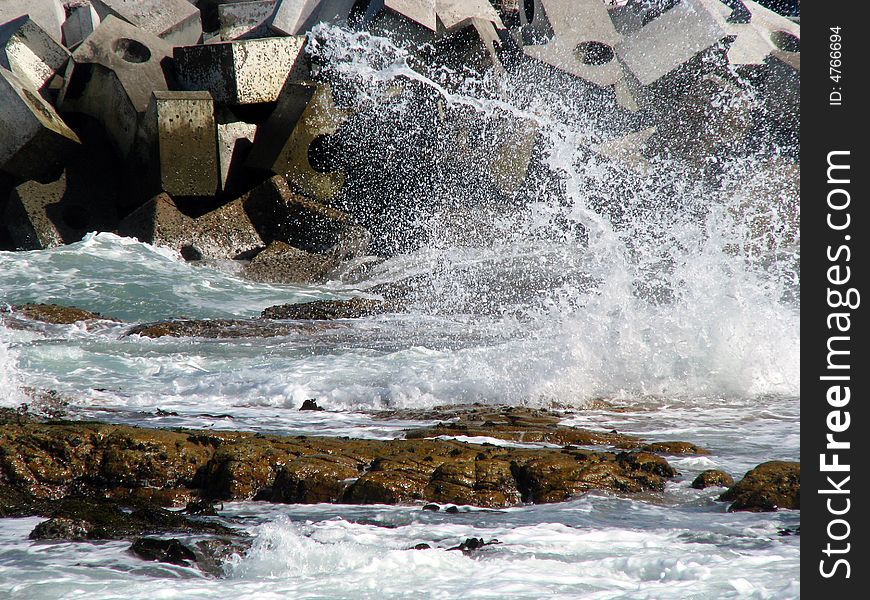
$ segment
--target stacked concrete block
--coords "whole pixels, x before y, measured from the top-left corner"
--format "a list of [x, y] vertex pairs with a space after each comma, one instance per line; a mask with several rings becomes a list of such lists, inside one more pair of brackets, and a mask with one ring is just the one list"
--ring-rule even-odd
[[20, 17], [0, 26], [0, 66], [7, 68], [34, 87], [40, 90], [48, 86], [53, 77], [64, 68], [70, 57], [68, 50], [61, 45], [30, 17]]
[[220, 36], [222, 41], [229, 41], [243, 39], [266, 37], [272, 34], [269, 25], [276, 6], [276, 0], [257, 0], [251, 1], [222, 4], [218, 6], [218, 15], [220, 23]]
[[217, 148], [218, 154], [220, 186], [221, 190], [225, 192], [231, 191], [238, 187], [237, 181], [244, 170], [244, 164], [249, 154], [255, 138], [257, 126], [243, 121], [231, 121], [217, 124], [218, 140]]
[[66, 17], [65, 11], [61, 0], [0, 0], [0, 24], [27, 15], [33, 20], [59, 44], [62, 39], [62, 33], [61, 29]]
[[242, 276], [253, 281], [285, 284], [316, 283], [326, 281], [328, 273], [338, 265], [338, 261], [329, 256], [307, 252], [280, 241], [273, 241], [247, 264], [241, 272]]
[[601, 87], [614, 86], [624, 78], [622, 67], [615, 58], [614, 48], [622, 41], [622, 37], [615, 29], [604, 4], [599, 0], [539, 0], [545, 10], [555, 35], [547, 44], [523, 47], [526, 54]]
[[139, 133], [140, 146], [148, 153], [143, 166], [148, 171], [147, 183], [158, 191], [166, 192], [174, 196], [214, 196], [220, 187], [217, 145], [217, 131], [214, 114], [214, 104], [209, 92], [155, 91], [140, 126]]
[[[473, 20], [486, 21], [497, 24], [498, 28], [504, 28], [498, 12], [488, 0], [438, 0], [434, 4], [437, 17], [447, 32], [470, 26]], [[396, 7], [397, 2], [401, 4], [412, 4], [425, 5], [425, 2], [413, 2], [413, 0], [392, 0], [386, 0], [385, 5], [404, 14], [409, 12], [406, 7], [405, 12]]]
[[116, 207], [119, 194], [120, 174], [116, 158], [105, 141], [102, 129], [96, 124], [79, 120], [76, 124], [83, 144], [66, 154], [61, 175], [52, 181], [43, 184], [36, 181], [28, 181], [17, 186], [12, 192], [4, 215], [0, 215], [0, 221], [7, 225], [16, 248], [39, 249], [79, 241], [87, 233], [93, 231], [112, 231], [117, 225]]
[[277, 0], [275, 9], [269, 25], [272, 30], [280, 35], [296, 35], [304, 33], [313, 25], [321, 0]]
[[254, 39], [195, 46], [176, 47], [174, 53], [179, 83], [185, 90], [206, 90], [211, 92], [216, 103], [231, 105], [243, 105], [272, 102], [277, 99], [286, 79], [303, 68], [304, 63], [302, 59], [305, 41], [304, 37], [291, 37]]
[[[304, 104], [305, 96], [311, 94], [311, 90], [300, 86], [295, 86], [286, 90], [272, 117], [258, 129], [257, 136], [247, 163], [252, 168], [264, 170], [286, 177], [292, 186], [306, 195], [321, 201], [326, 201], [336, 196], [344, 184], [344, 173], [322, 172], [312, 166], [308, 150], [319, 137], [334, 135], [349, 114], [335, 105], [329, 85], [319, 85], [308, 102]], [[294, 123], [297, 114], [299, 119]]]
[[139, 120], [147, 109], [154, 91], [168, 90], [167, 78], [163, 64], [172, 54], [171, 46], [159, 38], [113, 16], [107, 16], [91, 36], [77, 48], [73, 55], [59, 102], [63, 110], [79, 112], [92, 116], [101, 122], [111, 136], [122, 156], [129, 156], [134, 144]]
[[199, 10], [186, 0], [92, 0], [93, 5], [102, 20], [111, 15], [124, 20], [164, 40], [172, 45], [186, 45], [198, 43], [202, 36], [202, 28]]
[[641, 86], [650, 86], [685, 64], [698, 55], [717, 46], [728, 38], [728, 34], [714, 16], [704, 8], [702, 0], [683, 0], [682, 2], [651, 21], [634, 33], [627, 36], [616, 47], [616, 54], [631, 74]]
[[34, 87], [10, 71], [0, 67], [0, 154], [0, 170], [24, 180], [30, 179], [49, 181], [57, 176], [64, 158], [81, 141], [59, 116], [52, 105], [42, 98]]
[[92, 33], [99, 26], [100, 18], [98, 14], [91, 4], [73, 7], [62, 27], [64, 45], [70, 49], [74, 49]]
[[122, 220], [118, 226], [118, 234], [137, 239], [144, 243], [173, 248], [179, 251], [191, 244], [191, 234], [194, 220], [182, 213], [168, 194], [161, 193], [148, 201]]
[[249, 219], [255, 224], [262, 239], [267, 242], [282, 241], [307, 252], [328, 255], [341, 260], [366, 253], [371, 239], [367, 231], [358, 225], [345, 213], [291, 191], [285, 179], [279, 176], [272, 176], [241, 199]]

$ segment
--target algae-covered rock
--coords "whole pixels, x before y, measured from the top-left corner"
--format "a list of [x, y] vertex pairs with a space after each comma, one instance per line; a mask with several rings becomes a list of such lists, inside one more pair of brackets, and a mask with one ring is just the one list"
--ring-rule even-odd
[[14, 306], [9, 309], [0, 309], [0, 312], [18, 316], [22, 316], [28, 319], [53, 324], [72, 324], [83, 321], [104, 320], [117, 321], [116, 319], [105, 317], [98, 313], [85, 310], [74, 307], [68, 307], [51, 304], [34, 303]]
[[796, 462], [776, 461], [770, 461], [759, 465], [747, 472], [742, 480], [721, 495], [719, 499], [725, 501], [733, 501], [728, 511], [744, 511], [759, 512], [774, 511], [780, 508], [793, 509], [800, 509], [800, 463]]
[[390, 312], [396, 309], [396, 304], [379, 300], [360, 298], [353, 298], [346, 300], [323, 300], [305, 303], [279, 305], [267, 308], [263, 311], [261, 316], [266, 319], [303, 320], [326, 320], [358, 318]]
[[702, 471], [693, 481], [691, 487], [695, 489], [704, 489], [708, 487], [728, 487], [733, 486], [734, 482], [733, 478], [727, 473], [723, 471], [714, 469]]

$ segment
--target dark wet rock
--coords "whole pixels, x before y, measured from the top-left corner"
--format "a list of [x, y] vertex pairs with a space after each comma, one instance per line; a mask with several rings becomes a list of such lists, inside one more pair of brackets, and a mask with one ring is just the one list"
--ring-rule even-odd
[[486, 546], [501, 544], [496, 538], [486, 543], [483, 538], [467, 538], [465, 541], [454, 547], [448, 548], [448, 550], [459, 550], [465, 553], [477, 550]]
[[425, 420], [443, 419], [435, 427], [410, 430], [406, 432], [406, 439], [418, 439], [445, 436], [466, 436], [489, 437], [517, 442], [558, 444], [564, 446], [576, 446], [601, 445], [627, 449], [639, 448], [644, 443], [636, 437], [615, 433], [606, 433], [559, 425], [565, 415], [546, 410], [521, 407], [467, 405], [452, 407], [440, 407], [432, 409], [391, 411], [382, 416], [386, 418]]
[[316, 399], [306, 399], [303, 403], [299, 410], [302, 411], [323, 411], [324, 409], [317, 405]]
[[419, 543], [412, 547], [411, 549], [416, 550], [420, 550], [431, 549], [430, 545], [426, 543]]
[[236, 555], [242, 556], [251, 548], [252, 540], [242, 537], [212, 537], [207, 539], [196, 542], [192, 549], [196, 557], [196, 563], [201, 571], [219, 577], [225, 575], [223, 566], [225, 561]]
[[238, 432], [150, 429], [90, 422], [9, 423], [0, 426], [0, 508], [1, 514], [32, 514], [81, 519], [94, 523], [92, 515], [21, 508], [22, 503], [69, 497], [111, 498], [110, 508], [125, 503], [141, 507], [122, 517], [106, 509], [121, 521], [100, 535], [111, 537], [190, 528], [189, 519], [180, 513], [154, 507], [155, 499], [174, 498], [179, 504], [197, 497], [207, 500], [256, 499], [296, 503], [338, 502], [363, 504], [420, 502], [500, 507], [529, 502], [557, 502], [592, 489], [631, 492], [661, 490], [674, 471], [663, 457], [649, 452], [604, 452], [576, 449], [519, 449], [431, 439], [382, 440], [266, 435]]
[[56, 517], [44, 521], [36, 526], [29, 535], [29, 539], [34, 540], [52, 540], [83, 541], [89, 539], [89, 533], [95, 528], [93, 524], [85, 520], [60, 517]]
[[704, 489], [710, 487], [731, 487], [734, 483], [733, 477], [723, 471], [714, 469], [702, 471], [693, 481], [691, 487], [695, 489]]
[[424, 511], [439, 512], [441, 507], [437, 504], [434, 504], [430, 503], [423, 506], [422, 509]]
[[215, 506], [215, 503], [207, 501], [192, 501], [187, 503], [185, 509], [185, 513], [189, 515], [204, 516], [217, 516], [218, 512]]
[[742, 480], [721, 495], [718, 499], [732, 502], [729, 511], [743, 511], [760, 512], [773, 511], [780, 508], [791, 509], [800, 509], [800, 462], [770, 461], [759, 465], [747, 473]]
[[459, 511], [458, 507], [454, 506], [450, 506], [446, 508], [444, 512], [450, 514], [455, 514], [459, 513]]
[[262, 317], [266, 319], [299, 320], [328, 320], [357, 318], [381, 314], [395, 310], [395, 304], [379, 300], [359, 298], [353, 298], [348, 300], [324, 300], [298, 304], [289, 304], [279, 305], [267, 308], [262, 313]]
[[133, 554], [144, 560], [161, 562], [183, 566], [192, 566], [196, 561], [196, 556], [194, 552], [177, 539], [138, 538], [131, 546], [130, 550]]
[[85, 321], [101, 320], [116, 321], [118, 320], [103, 315], [74, 307], [68, 307], [51, 304], [24, 304], [5, 309], [0, 307], [0, 314], [4, 313], [50, 324], [72, 324]]
[[675, 455], [682, 455], [686, 454], [693, 455], [706, 455], [711, 453], [709, 451], [694, 444], [686, 442], [674, 441], [668, 441], [666, 442], [656, 442], [645, 445], [642, 449], [648, 452]]
[[298, 335], [311, 333], [322, 327], [315, 328], [310, 325], [298, 324], [277, 323], [266, 320], [255, 320], [211, 319], [209, 320], [178, 320], [144, 324], [135, 326], [127, 331], [126, 335], [139, 335], [143, 337], [156, 338], [167, 336], [174, 337], [197, 337], [213, 339], [258, 338]]
[[55, 500], [31, 498], [24, 509], [15, 516], [36, 515], [50, 517], [47, 521], [39, 524], [30, 534], [31, 539], [97, 540], [105, 539], [122, 539], [145, 534], [155, 534], [167, 532], [233, 534], [233, 530], [217, 523], [191, 520], [179, 513], [152, 506], [139, 506], [131, 510], [127, 505], [104, 499], [78, 496]]

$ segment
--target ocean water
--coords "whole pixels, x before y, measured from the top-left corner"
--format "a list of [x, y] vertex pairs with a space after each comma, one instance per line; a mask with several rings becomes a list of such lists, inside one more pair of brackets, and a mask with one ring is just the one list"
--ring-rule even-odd
[[[51, 302], [82, 307], [128, 322], [65, 326], [24, 323], [24, 328], [0, 325], [0, 405], [17, 406], [26, 401], [25, 388], [57, 390], [72, 416], [154, 426], [188, 426], [391, 439], [419, 422], [377, 420], [370, 411], [479, 402], [564, 409], [566, 424], [636, 434], [651, 440], [685, 440], [711, 449], [710, 456], [669, 459], [681, 474], [663, 493], [634, 497], [592, 493], [565, 503], [493, 511], [464, 506], [458, 514], [422, 512], [419, 506], [292, 506], [246, 502], [226, 504], [221, 515], [254, 535], [253, 549], [226, 562], [221, 579], [194, 570], [139, 561], [127, 553], [124, 541], [89, 544], [30, 542], [26, 536], [40, 519], [0, 520], [0, 597], [29, 598], [625, 598], [798, 598], [799, 536], [781, 534], [800, 525], [799, 511], [732, 515], [715, 498], [722, 489], [692, 490], [688, 484], [702, 469], [721, 468], [738, 477], [761, 461], [799, 459], [799, 203], [770, 157], [712, 158], [713, 166], [658, 160], [642, 173], [602, 160], [593, 149], [619, 133], [603, 122], [587, 92], [561, 80], [549, 83], [530, 67], [506, 83], [489, 76], [460, 78], [449, 69], [411, 70], [408, 52], [388, 40], [320, 26], [311, 50], [335, 88], [364, 118], [348, 123], [346, 138], [375, 152], [398, 144], [420, 114], [420, 104], [385, 94], [397, 82], [421, 92], [464, 130], [479, 133], [517, 119], [536, 131], [544, 175], [503, 203], [489, 201], [492, 187], [469, 175], [502, 147], [502, 135], [481, 135], [467, 155], [456, 149], [456, 129], [430, 122], [420, 139], [435, 140], [406, 172], [413, 176], [432, 166], [423, 155], [453, 157], [429, 196], [388, 170], [378, 181], [378, 193], [409, 209], [395, 218], [416, 221], [397, 237], [394, 257], [371, 265], [367, 279], [340, 275], [319, 286], [267, 285], [240, 280], [231, 264], [188, 264], [171, 251], [101, 232], [65, 247], [33, 252], [0, 252], [0, 303]], [[376, 285], [423, 280], [405, 312], [338, 322], [335, 327], [265, 340], [150, 339], [124, 335], [130, 324], [169, 318], [251, 318], [270, 305], [373, 294]], [[470, 555], [448, 550], [469, 536], [502, 542]], [[310, 397], [328, 410], [317, 413], [296, 410]], [[370, 119], [399, 124], [374, 136]], [[431, 550], [409, 550], [424, 541]]]

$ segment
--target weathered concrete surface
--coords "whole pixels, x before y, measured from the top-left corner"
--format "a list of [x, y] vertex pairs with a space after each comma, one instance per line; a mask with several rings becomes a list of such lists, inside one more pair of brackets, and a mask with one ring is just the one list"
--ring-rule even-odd
[[0, 66], [10, 70], [38, 90], [42, 90], [65, 66], [70, 57], [69, 51], [60, 44], [34, 20], [28, 17], [21, 17], [0, 26]]
[[257, 129], [256, 125], [240, 121], [232, 121], [223, 123], [217, 122], [218, 142], [217, 147], [219, 167], [220, 187], [222, 191], [230, 193], [243, 185], [244, 180], [245, 162], [253, 145]]
[[20, 179], [29, 180], [49, 181], [58, 174], [66, 154], [80, 143], [78, 136], [69, 128], [51, 105], [42, 98], [34, 87], [11, 72], [0, 66], [0, 164], [0, 170]]
[[139, 126], [139, 147], [144, 154], [142, 158], [143, 168], [148, 174], [149, 195], [165, 192], [175, 196], [212, 196], [220, 189], [217, 133], [212, 96], [207, 92], [155, 91]]
[[35, 22], [58, 42], [61, 42], [62, 36], [61, 27], [66, 17], [62, 2], [58, 0], [0, 0], [0, 24], [28, 14]]
[[[488, 0], [436, 0], [432, 2], [425, 0], [386, 0], [385, 5], [409, 17], [413, 14], [425, 15], [425, 19], [428, 19], [428, 7], [434, 5], [436, 15], [448, 32], [472, 25], [475, 19], [492, 22], [499, 28], [505, 28], [497, 11]], [[413, 4], [425, 8], [423, 9], [410, 10]], [[421, 24], [425, 24], [422, 20], [418, 20]]]
[[84, 113], [100, 121], [112, 138], [123, 158], [129, 156], [134, 145], [139, 119], [146, 111], [154, 91], [164, 91], [168, 89], [167, 77], [163, 64], [172, 54], [172, 48], [164, 40], [111, 15], [104, 19], [96, 30], [76, 50], [67, 71], [66, 82], [58, 102], [62, 110]]
[[792, 509], [800, 509], [800, 463], [781, 461], [770, 461], [759, 465], [745, 474], [742, 480], [721, 495], [718, 499], [733, 502], [729, 507], [729, 511], [742, 511], [761, 512], [774, 511], [779, 508]]
[[252, 38], [267, 37], [272, 35], [269, 24], [276, 7], [276, 0], [257, 0], [253, 1], [237, 2], [218, 5], [218, 13], [220, 24], [220, 36], [223, 41], [228, 41]]
[[313, 22], [312, 18], [320, 4], [320, 0], [277, 0], [273, 16], [268, 26], [279, 35], [296, 35], [305, 33]]
[[320, 201], [326, 201], [336, 196], [344, 185], [344, 174], [336, 172], [321, 172], [312, 166], [309, 156], [309, 149], [318, 137], [334, 135], [347, 118], [348, 113], [335, 105], [330, 87], [326, 85], [318, 85], [315, 91], [302, 86], [286, 87], [274, 115], [258, 129], [257, 136], [247, 163], [250, 167], [270, 171], [286, 178], [291, 185], [307, 196]]
[[624, 38], [615, 29], [605, 6], [600, 0], [539, 0], [545, 11], [555, 35], [554, 39], [543, 45], [524, 46], [523, 50], [526, 55], [537, 59], [601, 87], [613, 86], [623, 79], [625, 73], [616, 59], [614, 49]]
[[[117, 226], [117, 206], [120, 190], [120, 168], [118, 160], [101, 127], [96, 123], [80, 116], [69, 115], [70, 123], [74, 124], [82, 143], [79, 150], [66, 153], [60, 159], [62, 171], [58, 178], [45, 184], [30, 180], [18, 186], [12, 193], [6, 206], [4, 222], [16, 247], [28, 249], [39, 249], [65, 243], [78, 242], [89, 231], [113, 231]], [[52, 156], [47, 150], [46, 157]]]
[[704, 6], [700, 0], [683, 0], [681, 3], [648, 23], [636, 32], [626, 36], [615, 48], [616, 54], [628, 70], [642, 86], [650, 85], [676, 69], [697, 55], [717, 45], [729, 36], [722, 26]]
[[168, 194], [162, 193], [145, 203], [135, 211], [123, 219], [118, 227], [119, 235], [136, 238], [140, 241], [154, 245], [180, 248], [189, 242], [188, 233], [193, 227], [193, 220], [179, 211], [175, 203]]
[[62, 27], [64, 45], [70, 49], [74, 49], [92, 33], [100, 25], [100, 18], [98, 14], [91, 4], [75, 7], [74, 6]]
[[284, 179], [279, 176], [273, 176], [241, 199], [248, 215], [262, 238], [268, 242], [279, 240], [308, 252], [330, 255], [337, 259], [344, 259], [367, 253], [370, 236], [365, 229], [357, 225], [346, 213], [319, 203], [291, 191]]
[[[57, 499], [81, 494], [97, 499], [114, 490], [187, 488], [208, 499], [259, 499], [289, 502], [409, 503], [427, 501], [498, 507], [528, 502], [558, 502], [592, 489], [632, 492], [663, 489], [665, 480], [676, 474], [664, 459], [644, 452], [605, 452], [565, 449], [518, 449], [470, 444], [447, 440], [358, 440], [331, 438], [270, 436], [239, 432], [146, 429], [97, 423], [20, 423], [13, 420], [0, 426], [0, 498]], [[11, 514], [7, 500], [1, 514]]]
[[276, 101], [286, 79], [301, 67], [305, 38], [297, 36], [291, 37], [256, 39], [214, 43], [205, 45], [176, 47], [174, 53], [179, 84], [185, 90], [207, 90], [211, 92], [216, 102], [231, 105], [243, 105]]
[[171, 45], [188, 45], [198, 43], [202, 36], [202, 28], [199, 10], [186, 0], [138, 0], [134, 2], [129, 0], [92, 0], [93, 5], [102, 20], [113, 15], [165, 40]]

